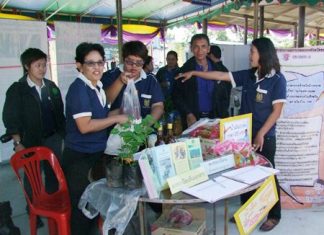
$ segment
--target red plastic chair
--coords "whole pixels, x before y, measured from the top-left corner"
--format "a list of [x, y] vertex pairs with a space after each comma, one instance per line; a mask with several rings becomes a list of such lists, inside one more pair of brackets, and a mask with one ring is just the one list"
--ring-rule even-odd
[[[25, 196], [30, 209], [29, 214], [31, 235], [37, 235], [36, 220], [37, 216], [47, 217], [48, 219], [49, 234], [52, 235], [58, 234], [59, 235], [70, 235], [70, 227], [71, 207], [69, 194], [65, 177], [61, 167], [57, 159], [52, 151], [45, 147], [32, 147], [16, 153], [11, 158], [10, 163], [24, 191]], [[45, 186], [42, 178], [41, 169], [41, 161], [48, 161], [52, 168], [56, 176], [59, 183], [58, 190], [52, 194], [48, 194], [45, 190]], [[20, 173], [22, 169], [27, 177], [32, 189], [32, 196], [31, 199], [24, 189], [22, 178]]]

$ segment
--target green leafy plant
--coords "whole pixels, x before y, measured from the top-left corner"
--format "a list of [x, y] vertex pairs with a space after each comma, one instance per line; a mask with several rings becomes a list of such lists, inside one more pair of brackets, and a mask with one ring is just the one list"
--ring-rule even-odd
[[139, 123], [134, 122], [134, 118], [129, 120], [131, 121], [120, 125], [119, 128], [114, 128], [111, 132], [111, 134], [115, 134], [120, 136], [123, 141], [118, 157], [125, 163], [129, 163], [133, 162], [133, 154], [137, 152], [141, 146], [147, 147], [147, 138], [150, 134], [154, 132], [154, 128], [158, 128], [159, 124], [151, 115], [148, 115]]

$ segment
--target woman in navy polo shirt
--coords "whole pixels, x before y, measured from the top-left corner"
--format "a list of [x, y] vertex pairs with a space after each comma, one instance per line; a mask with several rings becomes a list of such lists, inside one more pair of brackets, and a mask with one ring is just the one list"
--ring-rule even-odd
[[127, 116], [123, 115], [108, 116], [109, 110], [109, 104], [106, 100], [106, 96], [100, 80], [102, 76], [105, 62], [104, 49], [100, 44], [82, 43], [76, 49], [76, 65], [79, 72], [78, 76], [70, 86], [66, 98], [66, 127], [65, 148], [63, 154], [63, 167], [68, 184], [72, 204], [71, 227], [72, 235], [90, 234], [91, 221], [86, 218], [78, 207], [78, 203], [81, 196], [86, 187], [89, 183], [88, 178], [89, 169], [95, 164], [102, 155], [106, 147], [107, 135], [107, 127], [117, 123], [123, 123], [128, 120]]
[[[253, 40], [250, 52], [250, 57], [251, 69], [234, 72], [203, 72], [193, 71], [181, 74], [177, 78], [183, 77], [182, 83], [193, 76], [202, 77], [211, 80], [221, 80], [231, 82], [233, 87], [242, 86], [242, 102], [240, 112], [241, 114], [252, 113], [253, 115], [252, 125], [253, 145], [254, 149], [264, 156], [274, 165], [274, 157], [276, 149], [276, 143], [275, 130], [276, 122], [280, 116], [286, 99], [286, 79], [280, 71], [280, 66], [276, 51], [274, 46], [270, 39], [263, 38]], [[261, 225], [260, 230], [264, 231], [268, 231], [274, 228], [279, 222], [281, 218], [281, 208], [279, 200], [271, 210], [268, 215], [268, 219]], [[243, 204], [252, 194], [252, 193], [242, 195], [241, 200]], [[280, 199], [280, 194], [278, 181], [276, 177], [277, 191]]]
[[164, 97], [160, 86], [155, 77], [152, 73], [146, 74], [142, 68], [146, 59], [148, 56], [148, 51], [145, 45], [139, 41], [131, 41], [124, 44], [122, 50], [123, 64], [112, 70], [105, 72], [101, 80], [106, 91], [108, 100], [112, 103], [112, 110], [120, 108], [124, 91], [128, 80], [130, 79], [134, 79], [141, 107], [141, 117], [144, 119], [146, 115], [151, 114], [158, 121], [164, 112]]

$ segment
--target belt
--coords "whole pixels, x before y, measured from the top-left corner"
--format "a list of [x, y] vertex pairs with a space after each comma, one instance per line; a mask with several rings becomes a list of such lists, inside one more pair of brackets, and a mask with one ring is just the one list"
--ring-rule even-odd
[[199, 117], [201, 118], [205, 118], [210, 116], [211, 112], [199, 112]]
[[44, 133], [43, 136], [43, 138], [47, 138], [50, 137], [56, 133], [56, 131], [52, 130], [54, 131]]

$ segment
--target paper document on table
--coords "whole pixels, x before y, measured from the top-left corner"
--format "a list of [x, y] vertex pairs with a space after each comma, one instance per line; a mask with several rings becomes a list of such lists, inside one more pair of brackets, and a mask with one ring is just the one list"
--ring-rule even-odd
[[255, 184], [261, 181], [274, 174], [278, 174], [279, 170], [272, 168], [271, 168], [258, 165], [256, 166], [249, 166], [241, 168], [227, 172], [223, 173], [222, 176], [244, 183], [251, 185]]
[[213, 203], [230, 195], [248, 187], [249, 185], [221, 176], [212, 179], [192, 187], [183, 189], [182, 191], [186, 193], [201, 199], [208, 202]]

